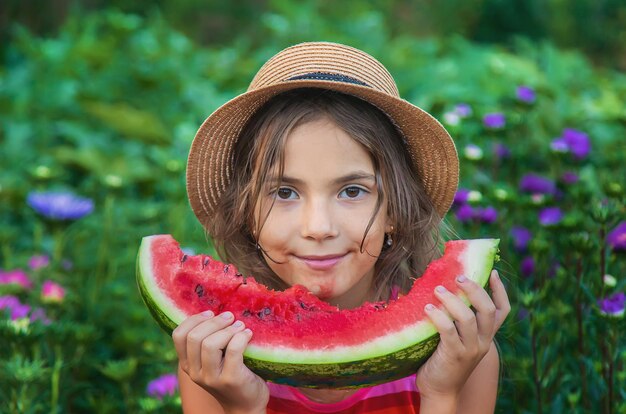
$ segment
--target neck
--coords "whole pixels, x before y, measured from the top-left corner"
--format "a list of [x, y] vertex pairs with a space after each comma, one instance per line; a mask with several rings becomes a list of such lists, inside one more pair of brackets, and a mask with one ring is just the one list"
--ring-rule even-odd
[[330, 404], [339, 402], [345, 399], [354, 394], [357, 390], [350, 389], [348, 390], [319, 389], [318, 389], [302, 388], [298, 390], [313, 402]]

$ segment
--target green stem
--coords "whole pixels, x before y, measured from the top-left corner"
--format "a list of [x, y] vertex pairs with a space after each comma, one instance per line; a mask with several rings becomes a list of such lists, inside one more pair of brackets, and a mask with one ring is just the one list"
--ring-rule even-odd
[[534, 324], [533, 312], [530, 313], [531, 337], [531, 344], [533, 363], [533, 377], [535, 388], [536, 397], [537, 403], [537, 409], [539, 414], [542, 414], [542, 403], [541, 384], [541, 380], [539, 377], [539, 372], [537, 352], [537, 345], [536, 334]]
[[54, 231], [53, 229], [54, 244], [52, 256], [52, 263], [56, 266], [60, 265], [63, 257], [63, 253], [65, 241], [65, 233], [64, 228], [59, 226], [55, 226]]
[[55, 361], [52, 374], [51, 381], [51, 414], [59, 412], [58, 408], [59, 396], [59, 389], [61, 369], [63, 365], [63, 359], [61, 349], [59, 345], [55, 345]]
[[128, 382], [127, 383], [126, 381], [122, 383], [122, 389], [125, 407], [126, 407], [126, 412], [132, 412], [131, 407], [132, 402], [130, 386]]

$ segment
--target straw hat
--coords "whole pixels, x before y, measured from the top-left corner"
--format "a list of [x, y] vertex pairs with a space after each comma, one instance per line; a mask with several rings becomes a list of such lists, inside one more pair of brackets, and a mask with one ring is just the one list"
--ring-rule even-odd
[[282, 92], [298, 88], [313, 87], [328, 89], [356, 96], [376, 106], [388, 116], [404, 138], [408, 151], [425, 190], [432, 200], [439, 215], [443, 217], [450, 207], [458, 184], [459, 169], [458, 158], [454, 143], [446, 130], [438, 121], [425, 111], [400, 98], [395, 81], [382, 64], [369, 55], [357, 49], [340, 44], [324, 42], [300, 43], [283, 50], [267, 61], [255, 76], [246, 92], [230, 100], [210, 115], [199, 128], [190, 149], [187, 168], [187, 190], [192, 209], [201, 223], [207, 223], [225, 190], [231, 181], [234, 144], [246, 123], [255, 112], [272, 97]]

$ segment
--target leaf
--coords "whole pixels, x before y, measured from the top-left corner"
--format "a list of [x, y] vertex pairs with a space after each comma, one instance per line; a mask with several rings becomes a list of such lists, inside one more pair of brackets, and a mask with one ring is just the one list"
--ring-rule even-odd
[[157, 116], [150, 112], [143, 110], [137, 109], [125, 103], [112, 104], [101, 102], [87, 102], [83, 104], [86, 111], [94, 117], [104, 123], [112, 129], [131, 139], [136, 139], [150, 144], [165, 145], [171, 143], [171, 135], [166, 127]]

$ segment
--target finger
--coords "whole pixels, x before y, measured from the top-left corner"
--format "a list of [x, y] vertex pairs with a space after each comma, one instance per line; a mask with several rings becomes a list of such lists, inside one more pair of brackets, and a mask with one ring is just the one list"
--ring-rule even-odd
[[233, 318], [231, 313], [228, 325], [205, 339], [202, 344], [201, 357], [201, 364], [204, 374], [214, 379], [220, 376], [223, 369], [223, 365], [225, 352], [229, 343], [235, 334], [243, 330], [246, 326], [240, 321], [236, 321], [232, 324]]
[[510, 311], [511, 307], [507, 292], [498, 272], [493, 269], [490, 279], [490, 287], [492, 292], [492, 296], [496, 309], [494, 332], [500, 328]]
[[213, 317], [213, 312], [207, 311], [202, 313], [194, 315], [186, 319], [177, 327], [172, 331], [172, 337], [176, 351], [178, 355], [181, 368], [188, 374], [187, 351], [187, 336], [191, 330], [201, 323]]
[[435, 295], [441, 302], [452, 318], [462, 342], [467, 348], [476, 349], [478, 345], [476, 317], [474, 313], [463, 301], [463, 300], [442, 286], [437, 286], [435, 290]]
[[496, 307], [486, 290], [473, 281], [463, 276], [461, 276], [456, 279], [457, 284], [468, 299], [470, 303], [474, 308], [477, 327], [478, 338], [482, 345], [490, 344], [495, 332], [495, 319]]
[[426, 314], [433, 324], [440, 335], [441, 341], [453, 351], [456, 352], [462, 352], [463, 346], [456, 327], [453, 321], [443, 310], [438, 308], [431, 304], [427, 304], [424, 309]]
[[231, 312], [227, 312], [206, 320], [196, 326], [188, 333], [186, 346], [187, 358], [187, 362], [189, 366], [189, 374], [194, 379], [200, 378], [203, 367], [202, 362], [203, 342], [209, 337], [223, 329], [232, 323], [233, 316]]
[[222, 373], [222, 377], [226, 380], [229, 378], [241, 378], [241, 372], [247, 369], [243, 361], [243, 354], [248, 344], [252, 337], [252, 332], [249, 328], [236, 333], [229, 342], [225, 352]]

